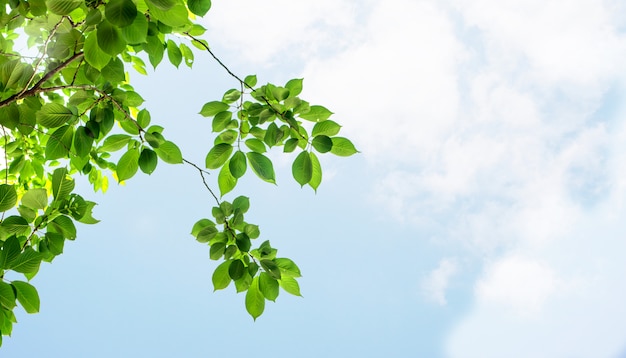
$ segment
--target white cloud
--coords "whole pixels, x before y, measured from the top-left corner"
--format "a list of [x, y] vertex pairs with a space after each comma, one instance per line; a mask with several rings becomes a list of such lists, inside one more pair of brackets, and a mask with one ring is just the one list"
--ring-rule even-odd
[[429, 274], [422, 282], [422, 291], [428, 299], [442, 306], [447, 305], [446, 294], [451, 278], [458, 272], [458, 265], [455, 259], [445, 258], [440, 261], [438, 267]]
[[[233, 19], [214, 18], [209, 27], [227, 43], [251, 49], [248, 57], [266, 60], [283, 53], [281, 48], [297, 48], [305, 57], [305, 94], [311, 101], [329, 106], [371, 164], [375, 199], [401, 221], [439, 230], [436, 236], [443, 247], [463, 248], [484, 266], [474, 286], [475, 305], [450, 336], [448, 348], [451, 357], [560, 357], [564, 356], [611, 357], [626, 345], [626, 318], [623, 256], [626, 208], [626, 131], [615, 123], [626, 118], [626, 112], [605, 111], [607, 92], [622, 93], [611, 101], [625, 103], [624, 87], [616, 89], [617, 83], [626, 84], [622, 61], [626, 58], [626, 37], [616, 29], [625, 29], [622, 0], [519, 0], [427, 1], [394, 0], [385, 2], [284, 2], [290, 15], [303, 11], [309, 16], [297, 22], [287, 18], [284, 32], [274, 27], [251, 38], [249, 28], [233, 26]], [[454, 260], [444, 259], [423, 283], [423, 288], [432, 300], [445, 305], [447, 284], [458, 268]], [[255, 16], [274, 18], [259, 3], [239, 1], [219, 6], [247, 7], [240, 21], [253, 24]]]

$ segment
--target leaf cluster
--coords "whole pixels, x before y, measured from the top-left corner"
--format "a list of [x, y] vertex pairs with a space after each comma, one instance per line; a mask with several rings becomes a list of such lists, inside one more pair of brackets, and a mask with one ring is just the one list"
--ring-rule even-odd
[[[160, 162], [171, 164], [187, 163], [198, 169], [203, 182], [217, 204], [213, 209], [211, 219], [201, 219], [193, 226], [192, 236], [209, 246], [210, 258], [221, 261], [212, 277], [215, 290], [223, 289], [233, 282], [237, 292], [246, 292], [246, 309], [255, 320], [263, 311], [265, 300], [276, 300], [280, 288], [294, 295], [301, 295], [297, 280], [301, 271], [291, 259], [276, 257], [276, 251], [266, 240], [253, 250], [251, 242], [260, 236], [259, 226], [243, 221], [249, 207], [249, 198], [240, 195], [231, 202], [219, 200], [204, 180], [207, 173], [216, 171], [220, 196], [233, 192], [239, 179], [251, 170], [261, 180], [276, 184], [276, 177], [272, 162], [267, 154], [272, 147], [282, 147], [285, 153], [295, 153], [291, 172], [297, 183], [318, 189], [322, 181], [322, 170], [318, 155], [328, 153], [347, 157], [358, 152], [350, 140], [339, 135], [341, 125], [329, 119], [333, 112], [320, 105], [312, 105], [300, 98], [303, 80], [294, 78], [281, 87], [270, 83], [257, 87], [257, 76], [237, 77], [215, 56], [202, 36], [206, 30], [194, 21], [196, 16], [204, 16], [211, 8], [211, 0], [0, 0], [0, 337], [11, 334], [15, 317], [13, 310], [18, 304], [28, 313], [38, 312], [40, 306], [37, 291], [28, 281], [36, 275], [42, 262], [51, 262], [63, 252], [64, 243], [77, 237], [77, 223], [97, 224], [92, 212], [96, 204], [75, 192], [75, 176], [85, 176], [95, 191], [107, 192], [111, 177], [120, 184], [139, 173], [154, 174]], [[206, 157], [204, 168], [186, 160], [177, 144], [167, 138], [163, 127], [152, 123], [152, 115], [144, 105], [144, 99], [131, 85], [128, 69], [147, 75], [146, 60], [155, 69], [165, 60], [177, 68], [182, 64], [192, 68], [198, 51], [209, 54], [234, 78], [239, 88], [226, 91], [220, 100], [205, 102], [200, 111], [201, 116], [210, 118], [215, 137]], [[13, 274], [23, 275], [26, 281], [9, 279]], [[24, 44], [29, 48], [28, 54], [18, 51]]]

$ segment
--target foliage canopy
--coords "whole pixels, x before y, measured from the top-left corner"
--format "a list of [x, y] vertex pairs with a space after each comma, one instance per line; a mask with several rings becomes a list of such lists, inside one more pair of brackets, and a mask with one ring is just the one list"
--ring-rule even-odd
[[[39, 312], [40, 302], [37, 290], [28, 281], [36, 275], [42, 261], [50, 262], [63, 252], [64, 243], [77, 237], [76, 223], [97, 224], [91, 213], [96, 203], [86, 200], [75, 189], [75, 176], [86, 176], [95, 191], [107, 191], [110, 176], [119, 182], [131, 179], [140, 171], [150, 175], [160, 163], [193, 165], [216, 203], [208, 217], [199, 219], [190, 231], [198, 242], [209, 245], [209, 258], [221, 261], [211, 277], [215, 290], [224, 289], [233, 283], [237, 292], [245, 292], [245, 307], [254, 320], [263, 313], [265, 300], [275, 301], [281, 288], [292, 295], [300, 295], [298, 280], [302, 272], [292, 260], [279, 256], [268, 240], [253, 248], [253, 240], [261, 237], [258, 225], [246, 221], [244, 216], [250, 208], [250, 199], [240, 194], [231, 201], [220, 199], [235, 189], [239, 179], [250, 172], [269, 184], [276, 181], [273, 165], [266, 152], [274, 147], [282, 147], [283, 153], [297, 152], [292, 167], [293, 178], [302, 186], [308, 185], [316, 191], [322, 180], [322, 169], [317, 154], [330, 153], [340, 156], [349, 156], [358, 152], [349, 139], [339, 136], [340, 125], [329, 119], [333, 113], [321, 105], [312, 105], [299, 97], [303, 84], [302, 79], [293, 79], [281, 86], [273, 84], [258, 85], [256, 76], [237, 77], [219, 60], [201, 37], [206, 30], [194, 20], [210, 11], [211, 0], [0, 0], [2, 7], [0, 14], [0, 206], [0, 342], [3, 335], [10, 335], [16, 319], [13, 310], [18, 304], [28, 313]], [[215, 136], [213, 146], [208, 149], [204, 167], [186, 160], [178, 146], [167, 138], [163, 127], [152, 123], [152, 114], [143, 105], [144, 99], [132, 87], [127, 70], [131, 67], [138, 73], [147, 75], [146, 61], [155, 68], [166, 59], [177, 68], [182, 64], [192, 67], [197, 53], [207, 53], [233, 77], [238, 87], [227, 90], [221, 99], [210, 101], [201, 106], [200, 115], [210, 119]], [[204, 174], [217, 173], [219, 196], [207, 185]]]

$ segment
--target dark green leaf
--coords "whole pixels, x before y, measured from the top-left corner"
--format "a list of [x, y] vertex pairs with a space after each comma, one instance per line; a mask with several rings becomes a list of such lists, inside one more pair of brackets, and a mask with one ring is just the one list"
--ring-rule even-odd
[[319, 135], [315, 137], [314, 137], [312, 142], [312, 146], [320, 153], [325, 153], [331, 151], [333, 144], [331, 138], [325, 135]]
[[93, 135], [89, 129], [83, 126], [78, 126], [74, 135], [73, 142], [73, 146], [75, 150], [76, 155], [81, 158], [86, 158], [89, 154], [91, 150], [93, 145], [94, 139]]
[[225, 143], [221, 143], [214, 146], [209, 152], [206, 157], [205, 164], [208, 169], [216, 169], [220, 167], [227, 161], [231, 154], [233, 150], [233, 146], [229, 144]]
[[17, 294], [17, 299], [27, 313], [35, 313], [39, 312], [40, 304], [40, 300], [37, 291], [33, 286], [26, 282], [20, 281], [14, 281], [10, 284], [14, 287]]
[[246, 271], [246, 268], [241, 260], [232, 260], [232, 261], [229, 266], [228, 272], [229, 276], [232, 280], [237, 280], [243, 276], [245, 271]]
[[13, 289], [10, 284], [0, 281], [0, 305], [9, 309], [13, 309], [16, 305], [16, 297]]
[[13, 208], [17, 201], [17, 196], [16, 191], [14, 186], [6, 184], [0, 184], [0, 212], [4, 212]]
[[259, 280], [258, 276], [254, 277], [246, 294], [245, 301], [245, 305], [248, 312], [253, 318], [255, 320], [263, 313], [265, 305], [265, 299], [259, 288]]
[[189, 10], [196, 15], [203, 17], [209, 10], [211, 7], [211, 0], [188, 0], [187, 3]]
[[97, 27], [97, 36], [98, 46], [107, 54], [111, 56], [115, 56], [121, 52], [126, 48], [126, 42], [123, 37], [118, 27], [113, 25], [109, 22], [105, 20], [100, 23]]
[[63, 235], [56, 233], [48, 232], [44, 235], [48, 243], [48, 247], [51, 252], [55, 255], [60, 255], [63, 251], [65, 240], [64, 236]]
[[273, 278], [266, 272], [262, 272], [259, 276], [259, 289], [265, 298], [268, 300], [275, 302], [275, 301], [279, 294], [279, 284], [277, 280]]
[[253, 152], [247, 152], [246, 155], [248, 159], [253, 170], [258, 177], [267, 182], [275, 184], [275, 175], [272, 163], [269, 158], [259, 153]]
[[309, 152], [303, 150], [296, 158], [293, 163], [292, 168], [292, 174], [295, 180], [302, 186], [306, 184], [311, 180], [312, 176], [312, 164]]
[[152, 150], [148, 148], [143, 148], [139, 157], [138, 162], [139, 167], [141, 171], [147, 174], [151, 174], [156, 169], [158, 162], [158, 158], [156, 153]]
[[2, 246], [2, 250], [0, 253], [0, 269], [5, 269], [9, 268], [10, 264], [20, 255], [21, 251], [21, 246], [19, 241], [16, 236], [12, 236], [5, 240]]
[[73, 137], [73, 126], [67, 125], [57, 129], [51, 134], [49, 139], [45, 148], [45, 153], [46, 159], [51, 160], [62, 158], [68, 156], [71, 148]]
[[112, 24], [119, 27], [124, 27], [132, 24], [134, 20], [137, 16], [137, 8], [132, 0], [110, 0], [105, 6], [105, 16], [108, 21]]

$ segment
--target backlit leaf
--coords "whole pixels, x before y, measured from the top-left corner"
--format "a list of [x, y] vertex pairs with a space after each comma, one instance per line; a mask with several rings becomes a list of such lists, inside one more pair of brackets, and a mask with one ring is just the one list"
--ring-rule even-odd
[[21, 200], [21, 204], [25, 206], [35, 210], [47, 208], [48, 204], [48, 194], [46, 189], [40, 188], [32, 189], [27, 191], [24, 195]]
[[41, 125], [48, 128], [55, 128], [67, 123], [74, 118], [74, 115], [69, 109], [62, 105], [57, 103], [45, 103], [42, 107], [37, 113], [37, 122]]
[[229, 105], [223, 102], [219, 101], [215, 101], [211, 102], [208, 102], [204, 104], [200, 112], [201, 115], [205, 117], [210, 117], [215, 115], [220, 112], [225, 111], [229, 109]]
[[358, 152], [355, 147], [349, 139], [341, 137], [333, 137], [332, 140], [333, 146], [332, 144], [331, 153], [340, 156], [350, 156]]
[[249, 161], [251, 167], [254, 172], [258, 177], [267, 182], [275, 184], [275, 174], [271, 160], [265, 156], [259, 153], [253, 152], [247, 152], [246, 155]]
[[216, 268], [212, 276], [212, 282], [214, 287], [214, 291], [226, 288], [230, 284], [231, 280], [229, 273], [229, 269], [231, 262], [230, 260], [222, 263]]
[[262, 272], [259, 276], [259, 289], [263, 295], [266, 299], [274, 302], [279, 294], [279, 284], [277, 280], [273, 278], [266, 272]]
[[117, 164], [117, 168], [116, 169], [118, 181], [123, 181], [132, 178], [136, 173], [139, 167], [138, 161], [140, 155], [139, 151], [135, 149], [129, 150], [121, 156]]
[[6, 184], [0, 184], [0, 212], [4, 212], [15, 207], [17, 200], [17, 196], [16, 191], [14, 186]]
[[229, 161], [229, 166], [230, 172], [234, 178], [238, 178], [242, 177], [245, 173], [247, 168], [247, 161], [244, 153], [240, 151], [236, 151]]
[[196, 15], [201, 16], [203, 16], [210, 10], [211, 6], [211, 0], [188, 0], [187, 5], [190, 11]]
[[132, 0], [110, 0], [105, 6], [105, 16], [108, 21], [112, 24], [119, 27], [124, 27], [132, 24], [134, 20], [137, 16], [137, 8]]
[[225, 143], [221, 143], [214, 146], [208, 153], [206, 157], [205, 164], [208, 169], [216, 169], [223, 165], [227, 161], [231, 154], [233, 150], [233, 146], [229, 144]]
[[312, 176], [312, 164], [309, 152], [303, 151], [297, 156], [292, 165], [292, 174], [295, 180], [302, 186], [306, 184], [311, 180]]
[[259, 280], [258, 276], [254, 277], [246, 294], [245, 301], [245, 305], [248, 312], [253, 318], [255, 320], [263, 313], [265, 305], [265, 297], [261, 292], [259, 288]]
[[218, 184], [221, 196], [223, 196], [227, 193], [233, 190], [237, 183], [237, 178], [233, 177], [229, 169], [229, 166], [224, 165], [221, 169], [218, 175]]
[[159, 147], [154, 149], [159, 158], [165, 162], [171, 164], [179, 164], [183, 162], [182, 154], [178, 146], [174, 143], [170, 141], [165, 141], [159, 145]]

